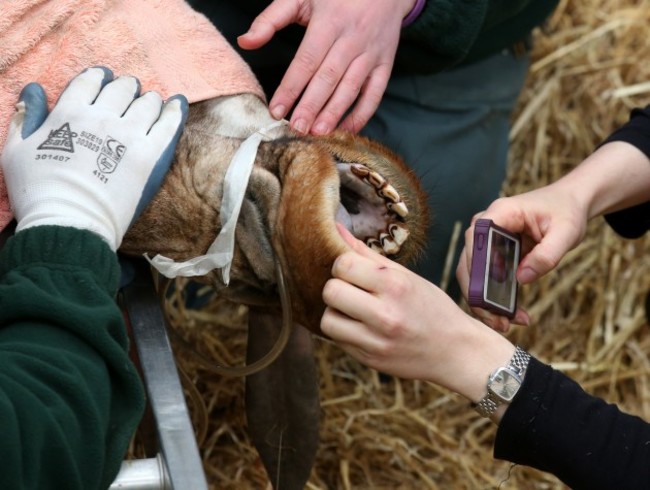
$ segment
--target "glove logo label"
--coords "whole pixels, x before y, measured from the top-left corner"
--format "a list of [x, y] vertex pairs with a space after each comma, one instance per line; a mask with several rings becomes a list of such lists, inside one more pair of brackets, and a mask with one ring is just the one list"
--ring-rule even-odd
[[77, 133], [72, 132], [70, 129], [69, 123], [65, 123], [58, 129], [50, 131], [48, 138], [36, 149], [43, 150], [54, 150], [74, 153], [73, 138], [77, 137]]
[[126, 150], [126, 146], [110, 136], [108, 136], [105, 141], [97, 160], [97, 165], [100, 171], [105, 174], [114, 172], [124, 155]]

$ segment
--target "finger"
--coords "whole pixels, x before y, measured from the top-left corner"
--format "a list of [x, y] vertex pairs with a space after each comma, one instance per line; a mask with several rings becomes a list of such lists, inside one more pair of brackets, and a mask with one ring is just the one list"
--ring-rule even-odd
[[238, 45], [243, 49], [249, 50], [259, 48], [268, 42], [276, 32], [292, 23], [297, 21], [300, 7], [299, 2], [288, 0], [275, 0], [254, 19], [248, 31], [237, 38]]
[[[457, 269], [457, 277], [460, 282], [466, 286], [469, 286], [469, 277], [471, 270], [471, 266], [473, 254], [473, 247], [476, 216], [472, 219], [470, 227], [465, 231], [464, 238], [464, 248], [461, 253], [458, 265], [463, 264], [462, 269]], [[459, 272], [463, 274], [463, 277], [458, 277]]]
[[370, 73], [370, 68], [367, 57], [361, 56], [352, 61], [344, 72], [342, 76], [326, 104], [317, 116], [313, 126], [312, 133], [318, 135], [323, 135], [329, 133], [336, 127], [343, 116], [356, 101]]
[[[320, 118], [321, 124], [313, 134], [326, 134], [334, 129], [345, 112], [355, 100], [368, 73], [368, 67], [361, 63], [356, 63], [349, 55], [350, 49], [342, 43], [335, 43], [329, 51], [323, 62], [311, 79], [293, 112], [291, 122], [294, 127], [299, 127], [298, 121], [303, 121], [302, 128], [305, 133], [310, 131], [315, 120], [324, 111], [326, 116]], [[350, 74], [350, 69], [354, 70], [354, 66], [357, 66], [356, 73]], [[333, 94], [338, 94], [334, 101], [330, 100]]]
[[350, 231], [345, 228], [342, 224], [336, 223], [337, 230], [342, 237], [351, 248], [361, 255], [380, 265], [387, 266], [391, 266], [395, 268], [400, 268], [400, 266], [395, 262], [383, 256], [369, 248], [367, 245], [352, 235]]
[[573, 247], [572, 238], [561, 233], [549, 232], [542, 239], [520, 262], [517, 272], [517, 280], [522, 284], [526, 284], [536, 280], [556, 267], [564, 255]]
[[134, 131], [143, 134], [148, 133], [152, 126], [160, 117], [163, 106], [162, 98], [157, 92], [151, 91], [144, 94], [133, 101], [128, 108], [123, 117], [128, 123], [128, 127]]
[[367, 123], [376, 111], [381, 101], [387, 86], [390, 75], [392, 64], [379, 67], [374, 70], [361, 89], [361, 94], [353, 110], [349, 113], [341, 124], [341, 128], [345, 129], [354, 133], [359, 132]]
[[159, 189], [170, 166], [173, 159], [174, 152], [186, 120], [188, 111], [188, 101], [183, 95], [175, 95], [168, 100], [164, 105], [159, 118], [152, 127], [148, 136], [157, 141], [162, 141], [169, 140], [168, 144], [155, 162], [143, 190], [141, 198], [138, 203], [134, 216], [131, 222], [132, 223], [136, 220]]
[[337, 342], [352, 345], [359, 347], [363, 343], [362, 339], [368, 334], [367, 330], [363, 324], [345, 315], [335, 308], [327, 307], [321, 319], [321, 331], [326, 335]]
[[[317, 31], [310, 25], [300, 45], [279, 86], [275, 92], [269, 104], [270, 110], [274, 118], [279, 119], [283, 118], [301, 95], [321, 64], [332, 46], [335, 37], [333, 33], [321, 30]], [[290, 126], [299, 133], [307, 133], [312, 121], [306, 121], [303, 117], [297, 118], [293, 115]], [[314, 32], [318, 32], [318, 36], [314, 36]]]
[[467, 300], [469, 293], [469, 286], [470, 274], [469, 263], [466, 258], [466, 251], [468, 247], [466, 246], [461, 252], [456, 270], [456, 277], [462, 294]]
[[32, 134], [40, 127], [47, 117], [48, 113], [47, 98], [43, 87], [37, 83], [30, 83], [24, 87], [19, 96], [19, 101], [16, 106], [17, 112], [12, 116], [8, 133], [10, 139], [14, 133], [19, 132], [22, 139], [26, 138]]
[[113, 80], [113, 74], [111, 70], [105, 67], [97, 66], [85, 70], [71, 80], [58, 99], [57, 104], [77, 103], [92, 104], [95, 100], [100, 92], [109, 82]]
[[515, 316], [511, 322], [520, 325], [529, 326], [530, 324], [530, 317], [528, 313], [528, 312], [521, 308], [517, 308], [517, 311], [515, 312]]
[[169, 98], [163, 105], [158, 118], [149, 131], [149, 136], [158, 140], [170, 139], [175, 144], [174, 140], [179, 138], [188, 115], [189, 107], [189, 103], [187, 99], [184, 95], [178, 94]]
[[138, 79], [132, 76], [121, 76], [116, 79], [105, 86], [101, 91], [94, 102], [94, 106], [98, 108], [103, 108], [121, 116], [125, 113], [135, 98], [139, 96], [140, 90], [140, 83]]
[[381, 304], [378, 298], [353, 284], [337, 278], [329, 279], [324, 287], [322, 294], [323, 300], [327, 306], [334, 309], [353, 320], [369, 325], [373, 325], [377, 323], [377, 319], [373, 313], [381, 310]]
[[355, 252], [347, 252], [337, 257], [332, 266], [332, 276], [343, 280], [359, 288], [369, 292], [376, 292], [381, 286], [381, 275], [379, 271], [385, 270], [386, 266], [379, 264], [373, 260], [363, 256]]

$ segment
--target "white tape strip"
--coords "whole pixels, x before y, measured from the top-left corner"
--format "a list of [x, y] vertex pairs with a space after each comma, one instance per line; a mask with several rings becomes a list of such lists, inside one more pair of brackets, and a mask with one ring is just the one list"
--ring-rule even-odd
[[164, 277], [173, 278], [179, 276], [188, 277], [204, 275], [217, 268], [221, 269], [223, 283], [228, 286], [230, 278], [229, 274], [234, 253], [235, 235], [235, 229], [259, 145], [264, 138], [268, 136], [267, 132], [281, 125], [286, 124], [287, 120], [281, 120], [257, 131], [247, 138], [241, 145], [233, 157], [230, 163], [224, 179], [224, 187], [220, 214], [222, 229], [204, 255], [182, 262], [176, 262], [169, 258], [158, 254], [152, 260], [145, 253], [145, 257]]

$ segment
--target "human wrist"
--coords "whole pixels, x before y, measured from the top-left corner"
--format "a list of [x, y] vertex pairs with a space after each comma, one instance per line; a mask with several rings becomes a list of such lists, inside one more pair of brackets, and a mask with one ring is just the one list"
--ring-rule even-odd
[[442, 385], [466, 398], [472, 403], [476, 403], [485, 396], [488, 377], [495, 369], [507, 365], [515, 351], [515, 346], [500, 334], [469, 315], [464, 315], [463, 319], [454, 325], [453, 336], [446, 347], [447, 357], [446, 362], [439, 363], [435, 377], [432, 381]]
[[403, 28], [407, 27], [413, 23], [419, 16], [424, 8], [425, 4], [426, 4], [426, 0], [415, 0], [409, 12], [404, 17], [402, 21], [401, 27]]

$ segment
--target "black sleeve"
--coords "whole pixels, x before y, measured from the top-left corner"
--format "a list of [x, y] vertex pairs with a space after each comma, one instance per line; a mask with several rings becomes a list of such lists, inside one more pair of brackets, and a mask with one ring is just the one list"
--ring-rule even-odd
[[570, 378], [532, 358], [522, 387], [503, 417], [497, 432], [494, 451], [494, 457], [536, 468], [555, 475], [573, 489], [605, 490], [618, 489], [646, 489], [650, 487], [650, 425], [640, 418], [621, 412], [618, 407], [588, 394]]
[[[632, 144], [650, 158], [650, 105], [643, 109], [634, 109], [628, 122], [609, 136], [602, 144], [616, 141], [622, 141]], [[613, 213], [605, 216], [606, 221], [617, 233], [626, 238], [638, 238], [650, 229], [650, 201], [639, 205]]]

